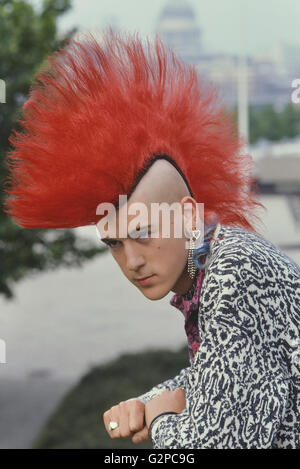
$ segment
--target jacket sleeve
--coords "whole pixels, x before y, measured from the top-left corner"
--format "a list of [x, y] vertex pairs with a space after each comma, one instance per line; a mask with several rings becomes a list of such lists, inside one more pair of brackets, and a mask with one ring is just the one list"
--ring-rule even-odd
[[[282, 375], [282, 370], [276, 349], [274, 318], [276, 311], [272, 310], [272, 292], [268, 295], [268, 291], [263, 279], [252, 266], [248, 256], [238, 252], [236, 258], [233, 254], [222, 259], [222, 269], [217, 263], [208, 278], [210, 297], [202, 312], [207, 318], [202, 340], [186, 378], [186, 408], [180, 414], [165, 415], [158, 418], [152, 427], [151, 436], [154, 448], [213, 448], [217, 449], [244, 448], [270, 448], [284, 414], [288, 398], [288, 379]], [[258, 299], [263, 293], [263, 303]], [[212, 307], [210, 311], [208, 305]]]
[[145, 403], [155, 397], [161, 394], [165, 390], [169, 390], [171, 391], [179, 387], [185, 389], [186, 385], [186, 381], [188, 374], [190, 370], [190, 366], [181, 370], [179, 374], [175, 377], [167, 380], [162, 383], [155, 386], [147, 392], [137, 397], [129, 399], [126, 401], [137, 399]]

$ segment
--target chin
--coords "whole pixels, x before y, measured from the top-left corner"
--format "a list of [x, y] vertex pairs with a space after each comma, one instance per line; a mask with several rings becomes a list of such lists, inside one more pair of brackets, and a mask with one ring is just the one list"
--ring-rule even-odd
[[155, 300], [159, 300], [165, 297], [169, 292], [169, 290], [165, 291], [156, 291], [155, 288], [142, 288], [140, 289], [143, 295], [150, 300], [155, 301]]

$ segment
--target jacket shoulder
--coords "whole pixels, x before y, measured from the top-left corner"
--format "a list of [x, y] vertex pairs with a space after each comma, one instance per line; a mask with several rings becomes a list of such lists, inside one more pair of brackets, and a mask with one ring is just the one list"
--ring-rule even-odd
[[225, 225], [221, 225], [218, 237], [211, 245], [210, 255], [208, 259], [207, 273], [211, 272], [215, 269], [219, 272], [222, 267], [226, 270], [230, 269], [241, 269], [244, 265], [251, 269], [265, 273], [265, 275], [271, 274], [270, 269], [285, 278], [300, 280], [300, 266], [277, 246], [258, 233], [251, 232], [243, 228]]

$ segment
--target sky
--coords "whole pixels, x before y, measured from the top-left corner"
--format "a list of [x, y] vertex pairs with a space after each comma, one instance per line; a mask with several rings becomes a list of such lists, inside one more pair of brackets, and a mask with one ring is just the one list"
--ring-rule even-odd
[[[251, 55], [261, 56], [268, 55], [270, 51], [278, 41], [300, 47], [300, 36], [299, 32], [300, 16], [300, 0], [293, 0], [187, 0], [194, 8], [199, 25], [202, 31], [202, 42], [203, 50], [207, 52], [221, 52], [238, 54], [243, 46], [244, 50]], [[83, 32], [91, 29], [100, 28], [115, 21], [121, 29], [140, 32], [144, 36], [153, 36], [159, 15], [168, 0], [72, 0], [72, 9], [58, 21], [59, 30], [63, 31], [76, 25]], [[29, 0], [29, 2], [39, 7], [41, 0]]]

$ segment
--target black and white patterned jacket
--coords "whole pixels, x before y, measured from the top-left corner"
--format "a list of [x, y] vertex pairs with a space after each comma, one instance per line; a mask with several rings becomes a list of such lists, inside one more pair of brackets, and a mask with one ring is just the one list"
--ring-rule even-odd
[[212, 448], [219, 449], [260, 448], [300, 448], [300, 267], [276, 246], [261, 236], [241, 228], [218, 224], [217, 240], [211, 240], [208, 262], [200, 296], [198, 320], [200, 345], [190, 366], [182, 370], [179, 375], [160, 384], [137, 398], [144, 402], [158, 395], [166, 389], [185, 388], [186, 408], [179, 414], [164, 415], [157, 419], [152, 428], [151, 436], [154, 448]]

